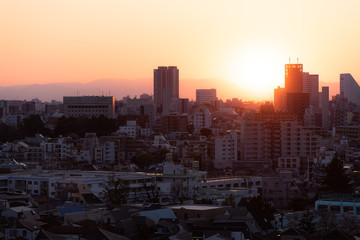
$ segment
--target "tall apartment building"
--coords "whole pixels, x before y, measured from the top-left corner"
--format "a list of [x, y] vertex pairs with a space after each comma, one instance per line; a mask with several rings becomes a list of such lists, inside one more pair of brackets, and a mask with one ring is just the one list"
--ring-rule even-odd
[[161, 65], [158, 69], [154, 69], [154, 100], [155, 104], [156, 112], [158, 116], [165, 115], [169, 114], [170, 110], [171, 101], [175, 99], [179, 98], [179, 70], [176, 66], [172, 66], [166, 67]]
[[232, 168], [234, 163], [235, 165], [239, 158], [238, 159], [239, 152], [238, 148], [239, 144], [239, 135], [237, 131], [230, 130], [227, 134], [223, 136], [219, 136], [215, 138], [215, 152], [214, 167], [218, 169]]
[[63, 96], [64, 108], [64, 117], [95, 117], [104, 116], [110, 119], [115, 117], [115, 98], [112, 96]]
[[212, 120], [210, 111], [208, 109], [204, 108], [201, 109], [193, 113], [193, 121], [194, 131], [197, 132], [201, 132], [199, 131], [203, 128], [210, 128]]
[[210, 104], [215, 106], [216, 104], [217, 99], [218, 101], [216, 94], [216, 89], [196, 89], [196, 101], [198, 104], [202, 104], [205, 103]]
[[320, 137], [311, 130], [304, 127], [295, 122], [281, 122], [281, 156], [284, 157], [298, 156], [301, 157], [312, 157], [316, 156], [317, 150], [319, 150], [320, 144]]
[[347, 98], [349, 102], [353, 103], [359, 106], [360, 106], [360, 88], [358, 84], [352, 76], [352, 75], [348, 73], [343, 73], [345, 74], [340, 74], [340, 95], [343, 97]]

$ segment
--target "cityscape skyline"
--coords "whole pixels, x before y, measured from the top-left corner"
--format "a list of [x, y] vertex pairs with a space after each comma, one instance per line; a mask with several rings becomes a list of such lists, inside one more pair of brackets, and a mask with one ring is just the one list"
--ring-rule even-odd
[[[5, 1], [0, 3], [0, 18], [4, 36], [0, 48], [0, 86], [32, 84], [44, 84], [77, 82], [87, 83], [100, 79], [120, 79], [125, 86], [132, 83], [147, 87], [141, 92], [149, 92], [152, 69], [157, 66], [166, 65], [173, 65], [181, 69], [182, 90], [180, 97], [194, 98], [195, 93], [183, 86], [192, 85], [196, 88], [203, 88], [205, 83], [210, 87], [218, 89], [218, 97], [229, 96], [239, 97], [249, 100], [266, 100], [272, 98], [272, 89], [283, 84], [283, 65], [291, 57], [293, 63], [298, 56], [307, 67], [308, 71], [318, 73], [320, 82], [337, 82], [340, 73], [351, 73], [356, 80], [360, 78], [356, 63], [360, 53], [356, 48], [359, 37], [352, 27], [360, 23], [358, 1], [349, 1], [343, 3], [319, 1], [315, 3], [306, 0], [300, 5], [290, 2], [274, 1], [257, 4], [250, 1], [230, 1], [226, 4], [213, 1], [200, 1], [196, 3], [185, 1], [181, 3], [171, 4], [161, 1], [150, 2], [140, 1], [136, 3], [128, 1], [100, 3], [95, 1], [81, 1], [74, 3], [59, 1], [39, 1], [38, 5], [26, 1], [12, 2]], [[177, 9], [170, 14], [163, 10], [173, 7]], [[338, 17], [345, 13], [349, 13], [344, 17]], [[106, 93], [109, 89], [100, 89]]]

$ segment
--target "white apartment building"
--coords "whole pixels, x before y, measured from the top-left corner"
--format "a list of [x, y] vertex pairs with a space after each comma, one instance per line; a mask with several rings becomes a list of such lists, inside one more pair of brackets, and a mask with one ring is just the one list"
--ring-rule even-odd
[[212, 119], [210, 111], [208, 109], [204, 108], [205, 109], [200, 109], [200, 110], [193, 113], [193, 121], [194, 131], [197, 132], [201, 132], [199, 131], [203, 128], [209, 128], [211, 127]]
[[71, 96], [63, 96], [64, 110], [64, 115], [66, 118], [71, 117], [95, 117], [104, 116], [111, 119], [115, 117], [115, 98], [112, 96], [75, 96], [77, 97]]
[[236, 162], [239, 160], [238, 157], [239, 135], [237, 131], [232, 130], [227, 133], [227, 134], [223, 136], [219, 136], [215, 138], [215, 152], [214, 167], [218, 169], [232, 168], [234, 162]]
[[138, 126], [136, 126], [136, 121], [127, 121], [127, 122], [126, 126], [120, 126], [119, 130], [117, 132], [118, 134], [123, 135], [129, 136], [131, 137], [135, 137], [135, 138], [140, 134], [138, 134], [140, 127]]

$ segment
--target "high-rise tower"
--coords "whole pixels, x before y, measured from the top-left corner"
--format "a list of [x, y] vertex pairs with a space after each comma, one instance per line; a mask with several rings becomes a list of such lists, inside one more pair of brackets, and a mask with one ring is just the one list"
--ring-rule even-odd
[[285, 92], [288, 93], [302, 93], [303, 91], [303, 64], [286, 64], [285, 67]]
[[154, 69], [154, 101], [157, 115], [164, 115], [169, 114], [170, 109], [170, 105], [173, 100], [179, 98], [179, 71], [176, 66], [172, 66], [166, 67], [161, 65], [158, 69]]

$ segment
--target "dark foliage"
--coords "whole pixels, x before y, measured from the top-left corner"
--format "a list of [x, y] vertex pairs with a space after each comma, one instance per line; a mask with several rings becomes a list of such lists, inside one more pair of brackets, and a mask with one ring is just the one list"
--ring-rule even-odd
[[140, 153], [135, 156], [130, 161], [141, 169], [148, 169], [149, 167], [150, 166], [154, 164], [163, 162], [165, 160], [166, 156], [166, 155], [169, 151], [165, 149], [160, 149], [153, 153]]
[[67, 136], [75, 134], [80, 137], [84, 137], [85, 133], [93, 132], [97, 134], [97, 136], [104, 136], [110, 134], [118, 129], [118, 123], [116, 119], [109, 119], [103, 116], [98, 117], [88, 118], [67, 118], [63, 117], [59, 119], [56, 127], [54, 131], [54, 136], [58, 136], [60, 135]]
[[207, 137], [212, 135], [212, 130], [208, 128], [203, 128], [200, 130], [200, 134]]
[[342, 193], [351, 193], [353, 189], [350, 176], [346, 173], [344, 168], [343, 167], [343, 163], [336, 154], [335, 156], [325, 169], [325, 171], [326, 175], [324, 177], [322, 181], [324, 191]]
[[247, 209], [250, 211], [262, 211], [264, 212], [273, 218], [274, 214], [276, 209], [268, 203], [265, 203], [261, 197], [262, 196], [257, 196], [249, 199], [246, 205]]
[[110, 176], [107, 183], [104, 187], [103, 194], [104, 200], [112, 207], [125, 203], [126, 203], [127, 199], [129, 195], [130, 189], [129, 185], [125, 183], [122, 179], [117, 178], [113, 176]]
[[35, 134], [39, 134], [48, 135], [50, 132], [50, 130], [46, 128], [44, 123], [41, 118], [40, 115], [31, 115], [28, 117], [23, 119], [22, 123], [20, 124], [18, 128], [19, 134], [20, 135], [23, 137], [31, 137], [35, 135]]
[[21, 139], [21, 137], [20, 133], [15, 127], [11, 126], [10, 126], [4, 123], [0, 123], [0, 142], [15, 141], [13, 140]]

